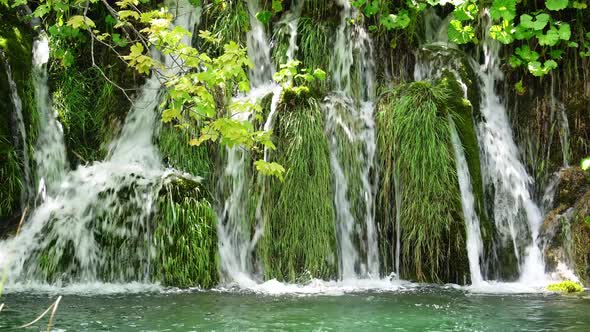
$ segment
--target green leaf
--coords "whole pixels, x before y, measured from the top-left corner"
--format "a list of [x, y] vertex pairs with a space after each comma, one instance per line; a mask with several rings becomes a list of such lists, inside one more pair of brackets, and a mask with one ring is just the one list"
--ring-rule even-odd
[[[490, 36], [494, 39], [504, 44], [510, 44], [513, 40], [512, 34], [501, 26], [499, 25], [493, 25], [490, 29]], [[508, 21], [503, 21], [506, 22]]]
[[472, 26], [469, 25], [463, 26], [461, 21], [455, 20], [451, 20], [449, 24], [448, 31], [448, 36], [450, 41], [454, 43], [460, 44], [464, 44], [469, 42], [475, 39], [475, 32]]
[[315, 78], [321, 81], [325, 80], [326, 76], [326, 74], [323, 70], [318, 68], [314, 70], [313, 75]]
[[589, 157], [582, 160], [581, 165], [582, 170], [586, 171], [590, 170], [590, 157]]
[[584, 2], [575, 1], [572, 3], [572, 7], [576, 9], [585, 9], [587, 8], [587, 4]]
[[272, 12], [268, 11], [263, 11], [256, 13], [256, 17], [261, 23], [265, 24], [265, 25], [269, 23], [273, 15]]
[[547, 24], [549, 20], [550, 16], [547, 14], [543, 14], [537, 15], [534, 21], [533, 20], [532, 16], [528, 15], [529, 14], [525, 14], [520, 16], [520, 24], [524, 27], [529, 29], [538, 30], [543, 30]]
[[85, 29], [94, 28], [95, 24], [92, 20], [87, 17], [85, 17], [80, 15], [77, 15], [70, 17], [66, 24], [71, 27], [75, 29]]
[[519, 47], [515, 49], [515, 54], [516, 54], [521, 58], [527, 62], [537, 61], [538, 60], [540, 56], [537, 52], [530, 49], [528, 45], [524, 45], [521, 47]]
[[372, 2], [367, 4], [364, 11], [365, 15], [369, 16], [373, 16], [377, 14], [379, 11], [379, 1], [377, 0], [373, 0]]
[[380, 22], [385, 27], [389, 30], [396, 29], [404, 29], [410, 24], [411, 20], [409, 16], [407, 11], [403, 10], [396, 15], [394, 14], [390, 14], [386, 16], [381, 17]]
[[272, 11], [275, 13], [281, 12], [283, 9], [283, 3], [282, 5], [283, 0], [273, 0], [272, 3]]
[[270, 163], [263, 160], [256, 160], [254, 163], [256, 167], [256, 168], [261, 174], [269, 176], [273, 176], [277, 177], [282, 183], [284, 180], [284, 176], [285, 171], [284, 167], [279, 164], [275, 162]]
[[560, 38], [559, 32], [556, 28], [552, 26], [547, 32], [545, 35], [540, 32], [539, 31], [536, 35], [540, 45], [543, 46], [552, 46], [556, 45]]
[[512, 55], [509, 59], [509, 64], [512, 68], [516, 68], [522, 65], [523, 63], [523, 61], [519, 57]]
[[561, 23], [559, 26], [559, 31], [558, 29], [559, 37], [560, 39], [568, 41], [570, 39], [571, 35], [571, 29], [569, 24], [567, 23]]
[[550, 10], [557, 11], [564, 9], [568, 6], [569, 1], [567, 0], [546, 0], [545, 3], [546, 7]]
[[516, 0], [494, 0], [490, 9], [490, 14], [493, 19], [498, 19], [502, 18], [507, 21], [511, 21], [516, 15]]
[[521, 79], [520, 81], [519, 80], [515, 85], [515, 90], [516, 90], [518, 95], [524, 95], [526, 92], [526, 88], [523, 83]]

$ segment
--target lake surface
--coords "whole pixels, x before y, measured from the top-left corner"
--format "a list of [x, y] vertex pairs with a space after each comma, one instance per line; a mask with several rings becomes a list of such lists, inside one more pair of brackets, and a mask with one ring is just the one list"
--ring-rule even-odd
[[[409, 289], [383, 292], [369, 291], [354, 293], [323, 295], [295, 295], [291, 294], [271, 295], [248, 292], [159, 290], [129, 294], [91, 295], [63, 294], [55, 319], [54, 331], [384, 331], [590, 331], [590, 293], [567, 296], [547, 293], [527, 294], [478, 294], [454, 287], [417, 287]], [[57, 294], [49, 293], [13, 292], [3, 296], [2, 301], [7, 305], [0, 313], [0, 331], [24, 331], [15, 327], [32, 321], [57, 298]], [[45, 331], [48, 318], [43, 318], [31, 331]]]

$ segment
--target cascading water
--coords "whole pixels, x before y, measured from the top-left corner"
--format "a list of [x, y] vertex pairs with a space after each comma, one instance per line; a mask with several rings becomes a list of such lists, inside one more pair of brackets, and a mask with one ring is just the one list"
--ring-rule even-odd
[[[337, 1], [342, 8], [340, 25], [337, 32], [331, 69], [333, 88], [334, 93], [328, 97], [323, 106], [326, 116], [326, 128], [330, 149], [330, 157], [335, 189], [334, 200], [336, 211], [336, 217], [340, 262], [340, 274], [342, 279], [354, 279], [360, 276], [379, 277], [379, 263], [374, 215], [374, 179], [371, 178], [374, 167], [374, 159], [376, 150], [375, 127], [373, 116], [375, 92], [373, 84], [375, 80], [374, 73], [375, 66], [372, 51], [372, 42], [363, 27], [359, 25], [351, 26], [348, 21], [357, 13], [347, 0]], [[366, 259], [362, 258], [360, 248], [366, 255]]]
[[484, 62], [477, 70], [481, 82], [482, 96], [482, 105], [481, 112], [483, 119], [478, 126], [477, 131], [482, 157], [484, 180], [494, 188], [493, 207], [493, 218], [499, 233], [506, 240], [510, 240], [514, 246], [515, 255], [520, 261], [524, 256], [524, 260], [520, 267], [520, 281], [532, 284], [542, 284], [545, 279], [545, 269], [542, 255], [538, 241], [539, 232], [542, 221], [541, 211], [531, 197], [530, 190], [532, 180], [519, 158], [519, 152], [516, 146], [505, 108], [495, 90], [495, 84], [503, 78], [500, 67], [499, 50], [500, 44], [489, 36], [491, 21], [487, 15], [484, 19], [484, 37], [482, 43], [484, 58]]
[[454, 122], [449, 115], [449, 120], [451, 131], [451, 138], [454, 151], [458, 178], [461, 195], [463, 216], [465, 220], [467, 238], [466, 242], [467, 246], [467, 252], [469, 263], [471, 282], [473, 286], [478, 286], [483, 280], [480, 263], [480, 260], [483, 256], [483, 243], [481, 237], [480, 224], [479, 219], [475, 210], [475, 200], [471, 183], [471, 177], [468, 166], [463, 147]]
[[[6, 58], [5, 65], [7, 78], [9, 83], [11, 100], [14, 108], [11, 118], [11, 125], [14, 131], [13, 136], [13, 141], [15, 146], [20, 152], [23, 168], [23, 172], [22, 185], [23, 189], [21, 195], [21, 203], [25, 206], [30, 195], [31, 185], [31, 177], [29, 157], [29, 152], [27, 140], [27, 136], [22, 111], [22, 102], [18, 94], [17, 86], [13, 79], [10, 64]], [[3, 58], [3, 53], [0, 53], [0, 58]]]
[[56, 188], [68, 169], [68, 165], [62, 127], [57, 118], [56, 112], [52, 110], [47, 81], [47, 65], [49, 58], [49, 38], [42, 32], [40, 36], [34, 41], [33, 48], [33, 71], [36, 100], [39, 116], [39, 132], [34, 156], [37, 164], [37, 177], [40, 179], [39, 190], [47, 190], [47, 193], [52, 193]]
[[[235, 282], [240, 286], [251, 286], [255, 283], [252, 279], [253, 266], [251, 256], [257, 241], [261, 234], [263, 225], [256, 225], [255, 234], [251, 234], [248, 222], [247, 209], [248, 181], [246, 171], [247, 152], [240, 146], [235, 146], [227, 149], [227, 163], [220, 184], [220, 188], [229, 187], [229, 197], [223, 197], [224, 201], [223, 210], [219, 213], [218, 232], [218, 243], [220, 256], [222, 277], [228, 282]], [[253, 103], [270, 93], [274, 93], [271, 113], [274, 114], [279, 100], [281, 90], [271, 82], [274, 71], [270, 55], [270, 46], [263, 26], [256, 16], [259, 10], [258, 2], [254, 0], [248, 0], [248, 6], [250, 17], [251, 30], [248, 34], [248, 54], [254, 65], [249, 76], [252, 91], [246, 96], [237, 98], [233, 102]], [[250, 112], [242, 112], [231, 115], [237, 121], [249, 121], [251, 116]], [[270, 116], [265, 128], [271, 126], [272, 116]], [[265, 151], [265, 159], [268, 152]]]
[[[149, 281], [151, 259], [154, 255], [150, 231], [150, 224], [159, 192], [174, 171], [163, 169], [159, 154], [152, 141], [156, 123], [156, 110], [161, 99], [160, 73], [154, 72], [142, 87], [126, 120], [121, 135], [112, 143], [107, 160], [79, 167], [75, 170], [51, 177], [54, 182], [47, 182], [49, 189], [44, 203], [36, 208], [18, 236], [0, 243], [0, 266], [8, 267], [8, 281], [15, 282], [22, 280], [53, 280], [61, 282], [124, 281]], [[41, 128], [45, 136], [39, 145], [43, 150], [35, 157], [44, 159], [50, 151], [65, 151], [56, 119], [49, 116], [46, 75], [36, 81], [41, 111], [46, 113], [41, 125], [50, 124], [51, 128]], [[182, 26], [191, 32], [200, 11], [184, 0], [174, 9], [178, 11], [174, 25]], [[48, 58], [46, 39], [42, 39], [35, 44], [34, 58], [39, 73]], [[60, 157], [36, 161], [45, 167], [40, 170], [42, 175], [48, 176], [53, 173], [42, 173], [47, 169], [61, 169], [66, 163]], [[171, 75], [178, 73], [182, 66], [169, 56], [164, 61]], [[54, 276], [46, 264], [58, 264], [63, 275]], [[190, 38], [183, 40], [190, 45]]]

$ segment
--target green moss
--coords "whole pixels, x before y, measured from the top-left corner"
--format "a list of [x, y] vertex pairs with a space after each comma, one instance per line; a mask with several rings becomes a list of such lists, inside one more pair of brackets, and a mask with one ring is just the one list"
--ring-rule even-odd
[[584, 291], [583, 287], [579, 283], [572, 281], [567, 280], [569, 281], [563, 281], [558, 283], [554, 283], [547, 286], [546, 289], [553, 292], [568, 293], [575, 293], [582, 292]]
[[[447, 116], [455, 112], [447, 106], [451, 91], [443, 86], [433, 86], [429, 83], [417, 82], [403, 85], [385, 95], [380, 102], [377, 116], [379, 161], [381, 171], [377, 207], [385, 218], [380, 220], [382, 230], [381, 235], [385, 242], [394, 243], [394, 234], [383, 233], [383, 230], [394, 230], [395, 219], [391, 212], [397, 207], [392, 207], [395, 195], [394, 176], [399, 173], [402, 199], [400, 231], [401, 235], [401, 270], [403, 278], [431, 281], [462, 282], [464, 275], [468, 274], [465, 249], [465, 232], [455, 164]], [[384, 256], [383, 260], [392, 258]]]
[[301, 281], [311, 275], [317, 278], [334, 279], [337, 273], [336, 244], [332, 183], [328, 146], [324, 133], [323, 115], [316, 100], [309, 99], [295, 107], [288, 107], [283, 103], [279, 105], [274, 131], [277, 149], [271, 153], [272, 160], [282, 164], [286, 169], [284, 183], [274, 179], [266, 179], [263, 218], [265, 218], [264, 235], [258, 247], [259, 255], [263, 264], [265, 277], [289, 281]]

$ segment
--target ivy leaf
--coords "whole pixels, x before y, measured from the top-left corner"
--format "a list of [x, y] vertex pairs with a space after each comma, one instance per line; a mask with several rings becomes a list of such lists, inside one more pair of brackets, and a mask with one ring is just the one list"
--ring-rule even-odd
[[493, 19], [498, 19], [502, 18], [507, 21], [511, 21], [516, 15], [516, 0], [494, 0], [490, 9], [490, 14]]
[[448, 31], [448, 39], [454, 43], [460, 44], [464, 44], [469, 42], [475, 39], [475, 32], [472, 26], [468, 25], [464, 26], [462, 24], [459, 20], [451, 20], [449, 24]]
[[548, 33], [544, 34], [540, 32], [536, 34], [538, 41], [539, 39], [539, 44], [542, 46], [555, 46], [559, 40], [560, 38], [559, 31], [554, 27], [550, 27], [552, 28], [546, 32]]
[[547, 9], [554, 11], [558, 11], [564, 9], [568, 6], [569, 1], [567, 0], [546, 0], [545, 3]]
[[263, 24], [268, 24], [273, 15], [272, 12], [268, 11], [263, 11], [256, 13], [256, 18]]

